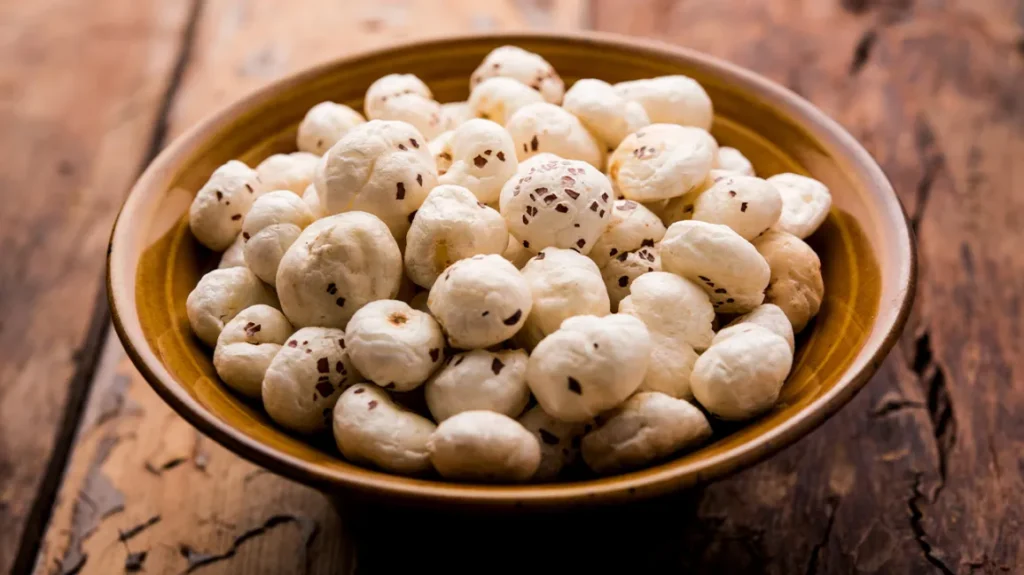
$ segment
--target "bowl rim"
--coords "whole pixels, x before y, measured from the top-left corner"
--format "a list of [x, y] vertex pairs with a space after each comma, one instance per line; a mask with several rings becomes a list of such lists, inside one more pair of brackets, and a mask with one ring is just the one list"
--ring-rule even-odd
[[[323, 490], [346, 490], [389, 497], [393, 500], [412, 502], [434, 501], [452, 505], [529, 506], [636, 499], [706, 482], [746, 468], [788, 446], [815, 429], [851, 399], [865, 385], [897, 341], [908, 318], [916, 290], [917, 262], [913, 233], [902, 204], [880, 166], [850, 133], [812, 104], [790, 90], [762, 76], [721, 59], [691, 49], [659, 41], [595, 31], [550, 32], [536, 31], [508, 31], [482, 34], [456, 34], [391, 44], [329, 60], [269, 83], [205, 117], [174, 140], [144, 170], [126, 198], [113, 225], [107, 252], [107, 292], [114, 328], [132, 362], [158, 395], [189, 423], [240, 456], [288, 478]], [[374, 470], [362, 475], [328, 468], [297, 458], [252, 438], [210, 412], [179, 385], [147, 344], [128, 284], [134, 292], [137, 269], [119, 248], [131, 227], [121, 216], [138, 211], [154, 184], [202, 142], [241, 115], [280, 92], [343, 65], [405, 51], [485, 41], [563, 41], [600, 46], [614, 45], [631, 51], [676, 59], [712, 72], [730, 83], [740, 83], [764, 96], [788, 115], [799, 116], [806, 130], [840, 150], [868, 177], [868, 186], [877, 189], [878, 209], [902, 228], [894, 231], [899, 243], [890, 247], [898, 266], [897, 299], [881, 302], [875, 322], [885, 322], [882, 341], [868, 341], [837, 384], [774, 428], [724, 452], [681, 466], [670, 465], [599, 479], [558, 483], [510, 485], [486, 485], [415, 479]]]

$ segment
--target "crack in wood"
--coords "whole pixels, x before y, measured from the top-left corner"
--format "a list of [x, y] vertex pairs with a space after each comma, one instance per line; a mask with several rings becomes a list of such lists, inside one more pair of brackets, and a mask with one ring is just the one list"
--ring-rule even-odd
[[928, 122], [921, 114], [915, 118], [915, 146], [922, 168], [922, 177], [917, 181], [914, 210], [909, 218], [914, 235], [918, 235], [920, 225], [922, 221], [931, 196], [932, 188], [941, 168], [946, 164], [944, 156], [935, 144], [936, 139], [934, 132]]
[[124, 567], [125, 571], [129, 573], [143, 571], [143, 565], [148, 554], [148, 551], [144, 550], [139, 552], [129, 552], [126, 557]]
[[877, 406], [871, 413], [873, 417], [884, 417], [910, 409], [920, 409], [925, 407], [925, 404], [921, 402], [903, 399], [888, 399]]
[[957, 422], [946, 382], [945, 370], [935, 361], [930, 342], [930, 333], [926, 330], [915, 340], [915, 352], [912, 369], [916, 374], [926, 393], [926, 406], [937, 450], [938, 460], [939, 484], [934, 497], [937, 497], [946, 480], [948, 455], [956, 444]]
[[945, 575], [954, 575], [954, 571], [947, 566], [944, 561], [934, 554], [933, 547], [927, 542], [927, 534], [922, 524], [923, 514], [919, 505], [919, 501], [923, 499], [927, 501], [928, 499], [921, 490], [921, 474], [917, 473], [913, 484], [912, 495], [907, 502], [910, 513], [910, 525], [918, 545], [922, 550], [927, 561], [936, 567]]
[[806, 575], [815, 575], [818, 571], [820, 554], [829, 542], [836, 517], [840, 501], [839, 497], [834, 496], [827, 498], [828, 513], [825, 528], [820, 539], [812, 548], [806, 572]]
[[872, 28], [864, 33], [856, 44], [848, 73], [849, 76], [856, 76], [868, 61], [877, 40], [878, 33], [876, 29]]
[[76, 575], [85, 566], [88, 556], [82, 549], [83, 544], [96, 530], [103, 520], [124, 509], [124, 496], [102, 472], [102, 466], [120, 440], [119, 436], [107, 436], [100, 440], [82, 487], [72, 511], [71, 531], [67, 551], [58, 566], [60, 575]]
[[283, 524], [294, 523], [298, 525], [303, 535], [304, 547], [308, 559], [308, 552], [319, 530], [317, 522], [306, 517], [286, 514], [277, 514], [269, 517], [260, 525], [246, 531], [235, 537], [229, 548], [222, 553], [214, 554], [198, 551], [185, 544], [179, 545], [179, 553], [187, 560], [187, 567], [185, 573], [191, 573], [205, 566], [235, 557], [238, 550], [245, 542], [265, 534], [274, 528]]
[[119, 537], [119, 541], [126, 542], [157, 523], [159, 523], [161, 519], [161, 515], [154, 515], [147, 520], [124, 531], [118, 531]]

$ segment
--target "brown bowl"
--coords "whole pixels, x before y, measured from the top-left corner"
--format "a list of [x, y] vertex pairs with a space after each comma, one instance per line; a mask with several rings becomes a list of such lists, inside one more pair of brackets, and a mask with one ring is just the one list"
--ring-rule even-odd
[[[435, 506], [461, 505], [473, 508], [546, 507], [625, 501], [670, 492], [749, 466], [808, 433], [848, 401], [873, 374], [898, 337], [910, 309], [916, 272], [912, 238], [900, 203], [879, 166], [848, 133], [802, 98], [755, 74], [701, 54], [668, 45], [598, 34], [520, 34], [464, 37], [413, 43], [342, 59], [278, 81], [207, 119], [170, 145], [141, 176], [124, 205], [113, 230], [108, 259], [108, 291], [116, 330], [136, 366], [159, 394], [190, 423], [238, 454], [278, 473], [331, 493], [380, 496], [391, 501]], [[695, 451], [650, 468], [606, 478], [536, 485], [494, 486], [401, 477], [347, 463], [331, 446], [315, 447], [275, 426], [259, 408], [240, 400], [219, 382], [208, 351], [191, 335], [184, 300], [202, 275], [216, 265], [217, 257], [196, 243], [187, 226], [187, 210], [193, 196], [217, 166], [235, 157], [253, 165], [269, 154], [293, 150], [296, 128], [308, 107], [329, 99], [361, 109], [361, 98], [372, 80], [391, 72], [413, 72], [427, 83], [441, 102], [466, 99], [469, 75], [489, 50], [504, 44], [516, 44], [546, 57], [568, 83], [591, 76], [611, 82], [681, 73], [695, 78], [707, 89], [715, 105], [714, 136], [724, 145], [738, 147], [764, 176], [786, 171], [808, 174], [827, 184], [835, 201], [827, 221], [809, 241], [821, 257], [826, 295], [819, 316], [800, 338], [795, 364], [777, 406], [769, 413]]]

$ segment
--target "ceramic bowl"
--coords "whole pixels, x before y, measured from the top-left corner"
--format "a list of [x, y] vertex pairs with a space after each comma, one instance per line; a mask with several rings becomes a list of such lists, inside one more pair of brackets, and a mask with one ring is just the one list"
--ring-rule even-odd
[[[341, 59], [278, 81], [219, 112], [184, 134], [154, 160], [131, 191], [114, 226], [108, 257], [109, 299], [117, 332], [137, 368], [160, 395], [195, 427], [240, 455], [275, 472], [331, 493], [448, 508], [546, 508], [620, 502], [679, 490], [749, 466], [807, 434], [845, 404], [869, 379], [899, 336], [911, 303], [915, 278], [913, 242], [901, 204], [879, 166], [849, 134], [805, 100], [766, 79], [722, 61], [681, 48], [620, 37], [591, 34], [530, 34], [461, 37], [408, 44]], [[217, 380], [209, 351], [191, 334], [185, 311], [186, 297], [202, 275], [217, 264], [217, 256], [199, 245], [188, 230], [187, 209], [194, 195], [216, 167], [235, 157], [253, 165], [272, 153], [293, 151], [296, 129], [307, 108], [330, 99], [362, 110], [361, 99], [371, 81], [390, 72], [412, 72], [424, 80], [441, 102], [466, 99], [469, 75], [490, 50], [504, 44], [515, 44], [547, 57], [567, 83], [592, 76], [609, 82], [686, 73], [704, 85], [715, 105], [714, 135], [721, 144], [741, 149], [763, 177], [784, 171], [808, 174], [827, 184], [835, 201], [827, 221], [808, 241], [821, 257], [826, 294], [819, 316], [800, 338], [795, 363], [777, 406], [764, 416], [719, 435], [702, 448], [649, 468], [611, 477], [534, 485], [481, 485], [402, 477], [348, 463], [327, 441], [315, 446], [276, 427], [258, 406], [242, 401]]]

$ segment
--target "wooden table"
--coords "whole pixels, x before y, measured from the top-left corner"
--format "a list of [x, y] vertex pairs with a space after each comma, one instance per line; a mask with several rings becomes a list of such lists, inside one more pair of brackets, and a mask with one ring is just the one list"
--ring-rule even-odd
[[416, 37], [513, 28], [594, 29], [646, 36], [696, 48], [758, 71], [803, 95], [846, 126], [876, 157], [895, 184], [918, 235], [921, 272], [915, 312], [901, 343], [858, 397], [815, 433], [763, 464], [662, 505], [671, 523], [648, 542], [565, 551], [609, 562], [629, 556], [674, 572], [877, 573], [1024, 573], [1024, 341], [1021, 312], [1024, 278], [1024, 3], [1019, 0], [406, 0], [275, 2], [271, 0], [53, 0], [0, 3], [0, 158], [0, 506], [0, 572], [28, 573], [325, 573], [370, 571], [342, 531], [344, 525], [319, 493], [248, 464], [195, 431], [160, 401], [133, 369], [110, 330], [102, 283], [104, 248], [113, 218], [134, 177], [165, 143], [205, 115], [275, 77], [351, 51]]

